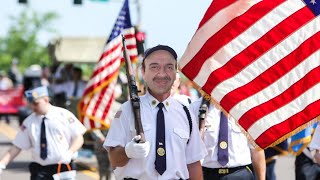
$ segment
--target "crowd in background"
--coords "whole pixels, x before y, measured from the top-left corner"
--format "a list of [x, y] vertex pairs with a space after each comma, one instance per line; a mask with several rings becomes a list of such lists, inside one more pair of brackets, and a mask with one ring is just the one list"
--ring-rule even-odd
[[[88, 78], [84, 76], [81, 68], [71, 63], [59, 64], [50, 67], [46, 65], [40, 65], [36, 64], [30, 66], [22, 72], [19, 69], [19, 65], [17, 60], [13, 60], [11, 68], [7, 70], [0, 70], [0, 91], [14, 88], [18, 86], [23, 86], [25, 91], [40, 86], [44, 86], [48, 87], [51, 101], [52, 104], [61, 107], [69, 109], [74, 115], [78, 115], [76, 106], [85, 89]], [[107, 151], [102, 146], [102, 145], [108, 132], [107, 130], [95, 130], [90, 132], [86, 141], [93, 141], [92, 149], [97, 158], [99, 174], [102, 180], [103, 176], [110, 177], [111, 171], [110, 162], [109, 164]], [[176, 93], [186, 95], [193, 101], [199, 98], [200, 96], [199, 92], [195, 89], [190, 81], [189, 81], [180, 73], [179, 78], [181, 75], [180, 82], [176, 90]], [[120, 72], [118, 79], [118, 83], [116, 92], [119, 92], [116, 99], [116, 103], [120, 104], [128, 100], [128, 92], [126, 84], [127, 82], [125, 73]], [[32, 113], [31, 109], [26, 106], [20, 108], [18, 116], [20, 125], [26, 117]], [[143, 89], [143, 80], [138, 78], [138, 89]], [[4, 115], [7, 123], [10, 123], [9, 115]], [[85, 142], [84, 148], [90, 148]], [[144, 91], [139, 95], [142, 95]]]

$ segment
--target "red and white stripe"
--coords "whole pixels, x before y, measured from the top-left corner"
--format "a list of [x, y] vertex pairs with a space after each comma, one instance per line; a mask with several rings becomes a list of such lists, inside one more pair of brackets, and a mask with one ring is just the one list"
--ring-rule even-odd
[[243, 127], [261, 148], [265, 148], [273, 144], [279, 139], [283, 138], [315, 118], [319, 116], [320, 112], [316, 108], [320, 101], [319, 93], [320, 81], [319, 75], [320, 71], [320, 17], [313, 14], [302, 0], [274, 0], [270, 1], [246, 0], [215, 0], [211, 4], [180, 61], [179, 65], [185, 75], [197, 84], [237, 120], [239, 124]]
[[[122, 41], [122, 37], [118, 36], [111, 41], [104, 47], [103, 52], [100, 58], [88, 83], [82, 99], [79, 104], [80, 120], [88, 129], [103, 128], [109, 128], [111, 121], [110, 112], [110, 108], [115, 99], [114, 92], [117, 81], [118, 73], [123, 56], [122, 50], [123, 48]], [[135, 33], [134, 28], [123, 29], [123, 35], [125, 36], [126, 42], [127, 47], [130, 58], [132, 60], [137, 58], [137, 51], [136, 46]]]

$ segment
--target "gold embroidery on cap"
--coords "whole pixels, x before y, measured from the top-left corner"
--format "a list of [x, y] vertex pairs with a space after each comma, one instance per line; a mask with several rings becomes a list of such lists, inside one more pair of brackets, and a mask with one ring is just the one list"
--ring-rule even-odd
[[32, 97], [34, 98], [38, 98], [39, 94], [35, 91], [33, 92], [32, 93]]

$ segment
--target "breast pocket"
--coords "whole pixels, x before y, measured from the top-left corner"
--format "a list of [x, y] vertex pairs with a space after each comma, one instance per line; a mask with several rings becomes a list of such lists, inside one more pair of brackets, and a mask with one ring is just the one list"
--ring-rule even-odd
[[218, 128], [216, 126], [210, 125], [212, 126], [206, 127], [204, 135], [204, 141], [206, 145], [207, 146], [211, 147], [216, 144], [217, 144], [218, 140]]
[[178, 128], [174, 128], [173, 131], [173, 135], [175, 143], [174, 143], [176, 147], [175, 150], [177, 151], [181, 151], [185, 150], [187, 142], [188, 142], [189, 136], [189, 132], [183, 129]]
[[237, 124], [233, 124], [231, 130], [232, 131], [231, 136], [232, 145], [233, 145], [235, 149], [244, 149], [242, 148], [244, 144], [245, 143], [249, 145], [247, 139], [245, 135], [238, 126]]

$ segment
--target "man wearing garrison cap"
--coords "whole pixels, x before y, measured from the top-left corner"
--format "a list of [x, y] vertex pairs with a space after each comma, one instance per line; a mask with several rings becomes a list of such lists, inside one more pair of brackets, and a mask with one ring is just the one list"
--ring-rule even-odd
[[42, 86], [25, 92], [25, 96], [33, 112], [33, 113], [26, 118], [23, 122], [20, 129], [12, 143], [14, 144], [0, 160], [0, 173], [5, 167], [11, 161], [19, 154], [21, 150], [26, 150], [30, 149], [32, 153], [33, 161], [30, 163], [29, 168], [31, 175], [31, 180], [36, 180], [41, 179], [50, 180], [58, 171], [58, 164], [61, 163], [61, 172], [69, 170], [67, 165], [72, 164], [71, 159], [72, 157], [83, 144], [83, 134], [85, 133], [86, 129], [72, 113], [65, 109], [51, 105], [49, 101], [48, 90], [46, 86]]
[[189, 110], [171, 96], [171, 88], [176, 77], [177, 67], [177, 54], [171, 47], [164, 45], [159, 45], [146, 50], [142, 65], [142, 74], [147, 86], [147, 93], [140, 97], [140, 105], [141, 119], [146, 142], [140, 143], [135, 142], [141, 138], [136, 135], [133, 112], [130, 101], [125, 102], [115, 116], [112, 122], [109, 132], [105, 141], [104, 146], [109, 152], [110, 162], [116, 168], [114, 172], [117, 179], [161, 180], [176, 179], [202, 179], [202, 174], [200, 160], [205, 156], [206, 152], [203, 144], [200, 138], [199, 132], [193, 114], [190, 114]]

